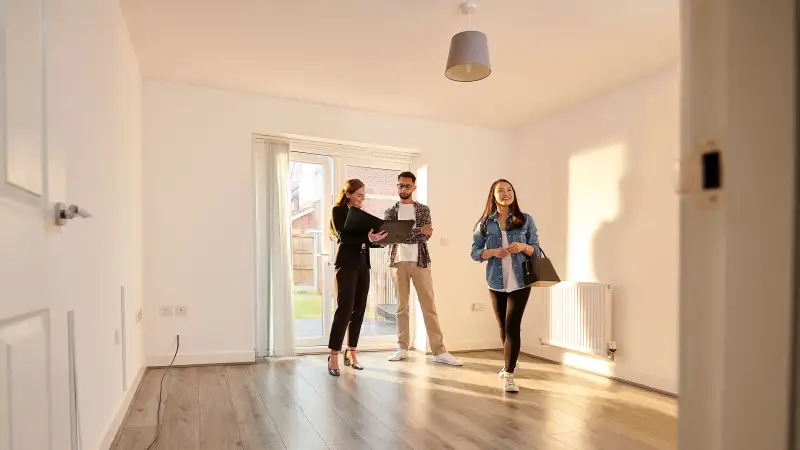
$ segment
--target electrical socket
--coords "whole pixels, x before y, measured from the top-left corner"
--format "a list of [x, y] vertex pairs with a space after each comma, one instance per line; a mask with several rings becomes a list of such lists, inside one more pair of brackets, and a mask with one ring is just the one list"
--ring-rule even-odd
[[173, 308], [170, 306], [161, 306], [160, 308], [160, 312], [161, 316], [167, 317], [173, 315]]
[[482, 303], [473, 303], [471, 306], [471, 310], [474, 311], [484, 311], [485, 309], [485, 305]]
[[139, 308], [136, 313], [135, 318], [135, 323], [140, 323], [143, 318], [143, 312], [141, 308]]
[[176, 306], [175, 309], [175, 315], [178, 316], [182, 317], [186, 317], [187, 313], [187, 310], [185, 306]]

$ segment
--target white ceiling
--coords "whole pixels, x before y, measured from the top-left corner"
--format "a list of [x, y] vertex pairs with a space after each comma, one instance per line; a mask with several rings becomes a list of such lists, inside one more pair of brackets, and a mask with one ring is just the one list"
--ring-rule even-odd
[[679, 55], [678, 0], [479, 0], [477, 13], [472, 18], [472, 27], [488, 35], [493, 73], [487, 79], [472, 83], [455, 83], [445, 78], [444, 69], [451, 36], [467, 27], [466, 17], [461, 15], [458, 0], [121, 0], [144, 77], [257, 93], [392, 114], [494, 128], [508, 129], [522, 126], [543, 115], [571, 105], [676, 63]]

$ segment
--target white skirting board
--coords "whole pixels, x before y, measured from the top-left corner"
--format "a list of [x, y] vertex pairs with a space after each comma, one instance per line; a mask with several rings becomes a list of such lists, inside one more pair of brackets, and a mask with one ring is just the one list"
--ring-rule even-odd
[[[446, 349], [447, 351], [456, 353], [463, 352], [497, 351], [502, 351], [502, 348], [499, 343], [499, 337], [498, 339], [489, 341], [487, 340], [460, 342], [456, 342], [455, 345], [451, 345], [447, 344]], [[422, 349], [412, 346], [409, 350], [419, 354], [429, 356], [433, 355], [432, 351], [428, 349]]]
[[459, 352], [482, 351], [497, 350], [502, 349], [502, 344], [499, 337], [499, 330], [497, 338], [471, 340], [469, 341], [458, 341], [451, 343], [446, 340], [446, 335], [445, 338], [446, 350], [450, 352]]
[[100, 442], [95, 448], [103, 450], [107, 450], [111, 447], [119, 429], [126, 417], [130, 407], [135, 398], [141, 384], [146, 369], [143, 365], [139, 370], [136, 376], [130, 386], [127, 390], [115, 414], [105, 428], [106, 431]]
[[[183, 353], [179, 352], [173, 365], [178, 366], [204, 365], [217, 364], [251, 363], [255, 362], [255, 350], [249, 350], [247, 351], [235, 351], [223, 352], [201, 353]], [[161, 367], [168, 366], [172, 360], [174, 353], [168, 353], [170, 354], [152, 355], [147, 356], [145, 364], [149, 367]]]

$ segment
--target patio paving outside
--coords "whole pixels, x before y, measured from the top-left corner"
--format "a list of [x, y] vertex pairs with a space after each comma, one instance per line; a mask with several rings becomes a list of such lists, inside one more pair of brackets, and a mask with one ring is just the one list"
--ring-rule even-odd
[[[373, 319], [369, 320], [365, 318], [362, 327], [361, 337], [368, 337], [392, 335], [396, 335], [396, 330], [395, 323], [377, 319]], [[322, 332], [322, 320], [318, 318], [316, 319], [295, 319], [295, 332], [297, 338], [317, 338], [321, 336]]]
[[[317, 338], [322, 336], [322, 298], [321, 294], [311, 291], [297, 291], [294, 293], [295, 321], [295, 334], [297, 338]], [[396, 335], [396, 327], [394, 321], [389, 321], [376, 315], [375, 311], [367, 311], [362, 327], [361, 336], [370, 337], [392, 335]]]

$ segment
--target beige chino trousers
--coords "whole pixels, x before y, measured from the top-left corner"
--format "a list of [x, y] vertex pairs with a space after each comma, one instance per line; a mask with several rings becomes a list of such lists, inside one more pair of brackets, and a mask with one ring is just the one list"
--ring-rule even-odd
[[410, 323], [409, 318], [410, 290], [411, 282], [413, 281], [422, 313], [431, 348], [435, 356], [447, 352], [443, 343], [443, 336], [435, 306], [433, 286], [430, 266], [426, 268], [419, 267], [415, 262], [398, 262], [392, 269], [398, 296], [397, 321], [398, 347], [404, 349], [408, 349], [410, 340]]

